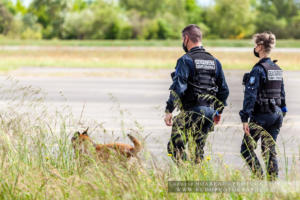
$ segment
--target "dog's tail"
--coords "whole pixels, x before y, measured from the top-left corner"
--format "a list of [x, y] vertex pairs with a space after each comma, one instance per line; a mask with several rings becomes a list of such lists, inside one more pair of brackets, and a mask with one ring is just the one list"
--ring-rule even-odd
[[128, 134], [129, 139], [133, 142], [134, 146], [134, 148], [133, 148], [131, 153], [135, 155], [137, 153], [140, 151], [141, 151], [142, 146], [139, 140], [138, 140], [130, 134]]

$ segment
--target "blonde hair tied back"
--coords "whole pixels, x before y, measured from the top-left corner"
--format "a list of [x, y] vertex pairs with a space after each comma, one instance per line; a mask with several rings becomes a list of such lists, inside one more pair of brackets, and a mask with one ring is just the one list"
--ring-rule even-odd
[[271, 49], [275, 47], [276, 43], [276, 39], [275, 35], [271, 32], [264, 32], [262, 33], [258, 33], [253, 36], [254, 43], [257, 45], [263, 45], [264, 49], [266, 53], [270, 53]]

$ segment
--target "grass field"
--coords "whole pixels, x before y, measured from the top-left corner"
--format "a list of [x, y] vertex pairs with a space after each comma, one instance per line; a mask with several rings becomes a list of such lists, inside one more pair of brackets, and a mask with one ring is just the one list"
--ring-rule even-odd
[[[21, 67], [58, 67], [71, 68], [75, 67], [86, 68], [126, 68], [169, 69], [173, 69], [176, 64], [176, 60], [184, 53], [180, 47], [165, 48], [155, 47], [134, 47], [128, 48], [124, 47], [120, 48], [116, 47], [105, 47], [81, 49], [60, 47], [50, 48], [44, 47], [46, 48], [30, 49], [0, 50], [0, 70], [3, 72]], [[221, 62], [224, 69], [250, 69], [257, 61], [252, 52], [231, 52], [211, 51]], [[276, 52], [272, 54], [272, 58], [279, 60], [279, 65], [285, 70], [300, 70], [300, 57], [298, 52]]]
[[[74, 67], [87, 68], [131, 68], [164, 69], [171, 69], [175, 67], [176, 61], [183, 53], [180, 40], [151, 40], [147, 41], [129, 40], [94, 40], [96, 41], [86, 40], [82, 41], [78, 40], [16, 40], [0, 38], [0, 71], [4, 72], [22, 67], [59, 67], [70, 68]], [[254, 56], [252, 52], [231, 52], [211, 51], [222, 63], [224, 69], [250, 69], [257, 60]], [[272, 53], [272, 58], [279, 60], [280, 66], [286, 70], [300, 70], [300, 59], [299, 52], [282, 52]], [[204, 40], [205, 47], [241, 47], [253, 47], [252, 40], [217, 40]], [[300, 48], [300, 40], [278, 40], [277, 47]]]
[[[181, 40], [122, 40], [22, 40], [2, 38], [0, 36], [0, 45], [17, 46], [29, 45], [30, 46], [75, 46], [105, 46], [151, 46], [166, 47], [164, 46], [171, 47], [176, 47], [181, 45]], [[210, 39], [204, 39], [203, 45], [210, 47], [252, 47], [253, 43], [251, 39], [238, 40]], [[284, 48], [284, 47], [293, 48], [300, 48], [300, 40], [277, 40], [277, 47]]]
[[[247, 199], [269, 200], [294, 199], [300, 199], [300, 189], [295, 182], [300, 180], [296, 164], [282, 182], [277, 182], [274, 192], [269, 192], [267, 186], [260, 192], [250, 192], [238, 193], [234, 192], [222, 193], [168, 193], [168, 181], [180, 180], [185, 181], [191, 180], [212, 181], [258, 181], [250, 176], [248, 172], [235, 169], [225, 164], [221, 157], [213, 160], [207, 156], [201, 165], [194, 165], [188, 162], [178, 167], [171, 162], [167, 162], [163, 165], [159, 165], [147, 150], [146, 145], [140, 155], [140, 159], [125, 163], [113, 158], [107, 163], [102, 163], [89, 156], [82, 160], [75, 158], [70, 139], [77, 130], [88, 125], [92, 131], [101, 134], [109, 134], [101, 124], [92, 121], [88, 121], [83, 118], [78, 119], [74, 117], [68, 107], [57, 108], [56, 112], [49, 112], [49, 107], [43, 102], [44, 96], [38, 89], [21, 85], [14, 81], [7, 80], [4, 86], [0, 87], [0, 99], [13, 99], [1, 108], [0, 133], [0, 199], [102, 199], [150, 199], [195, 199], [230, 199], [234, 200]], [[133, 128], [142, 132], [143, 127], [130, 127]], [[123, 129], [124, 135], [128, 130]], [[141, 134], [139, 138], [143, 140]]]

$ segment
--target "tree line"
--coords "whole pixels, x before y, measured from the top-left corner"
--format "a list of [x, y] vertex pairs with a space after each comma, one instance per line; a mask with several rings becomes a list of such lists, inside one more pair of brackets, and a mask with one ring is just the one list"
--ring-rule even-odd
[[197, 0], [79, 0], [32, 0], [29, 6], [25, 6], [23, 0], [0, 0], [0, 34], [10, 38], [31, 39], [176, 39], [180, 38], [180, 32], [183, 27], [188, 24], [197, 24], [202, 30], [207, 38], [223, 38], [238, 39], [249, 38], [254, 32], [271, 31], [279, 38], [289, 38], [300, 39], [300, 0], [216, 0], [211, 4], [206, 6], [199, 4]]

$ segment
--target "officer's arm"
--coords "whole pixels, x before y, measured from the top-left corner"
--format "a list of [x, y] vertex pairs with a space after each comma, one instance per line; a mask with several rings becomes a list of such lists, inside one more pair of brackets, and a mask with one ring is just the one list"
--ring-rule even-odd
[[243, 106], [243, 110], [241, 110], [239, 114], [240, 114], [241, 120], [243, 123], [248, 122], [248, 120], [251, 116], [254, 109], [255, 104], [257, 97], [258, 92], [262, 78], [263, 74], [263, 70], [261, 67], [255, 66], [250, 73], [250, 77], [248, 81], [245, 86], [244, 99]]
[[222, 113], [224, 106], [228, 106], [227, 105], [226, 101], [229, 95], [229, 89], [227, 84], [225, 78], [221, 63], [216, 59], [217, 68], [216, 75], [216, 83], [218, 87], [218, 91], [216, 95], [217, 99], [222, 102], [223, 106], [221, 107], [223, 108], [219, 110], [219, 113]]
[[187, 81], [189, 76], [190, 70], [188, 66], [186, 64], [186, 60], [184, 60], [184, 57], [181, 57], [177, 62], [175, 74], [174, 74], [172, 86], [171, 84], [170, 88], [171, 92], [170, 93], [168, 101], [167, 100], [166, 112], [168, 112], [172, 113], [175, 108], [176, 101], [180, 101], [180, 99], [183, 95], [187, 88]]
[[172, 113], [174, 111], [175, 107], [174, 102], [175, 102], [175, 98], [173, 93], [172, 92], [171, 90], [169, 97], [169, 98], [166, 103], [167, 103], [165, 111], [167, 113]]

